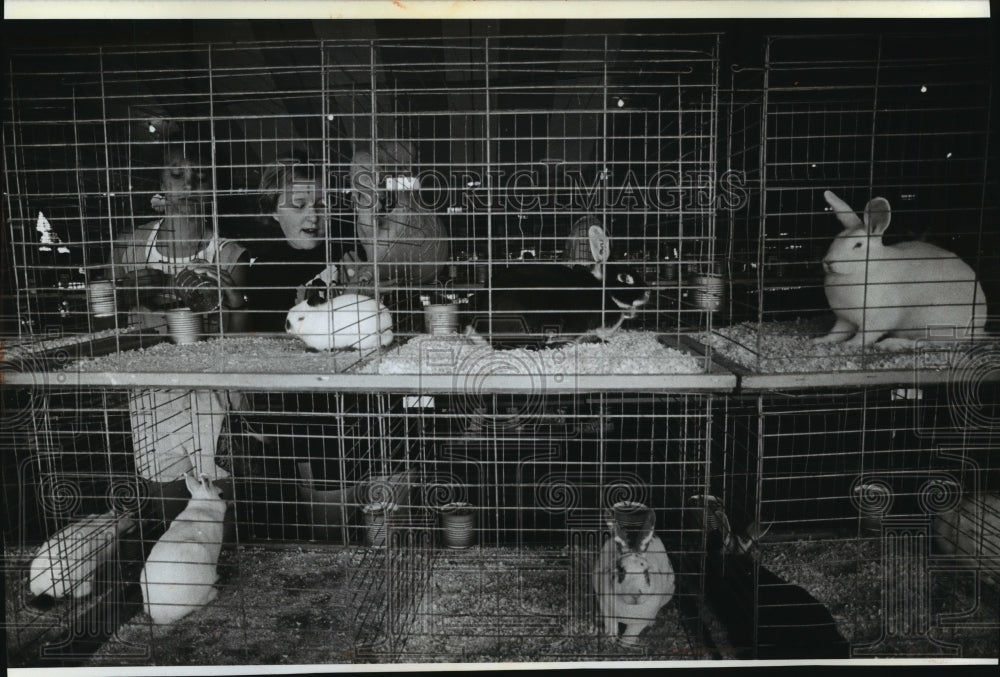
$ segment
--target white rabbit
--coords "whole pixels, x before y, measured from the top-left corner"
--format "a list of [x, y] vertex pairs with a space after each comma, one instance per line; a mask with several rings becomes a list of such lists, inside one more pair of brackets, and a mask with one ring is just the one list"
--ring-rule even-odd
[[186, 474], [185, 479], [191, 498], [187, 506], [175, 519], [151, 550], [139, 578], [145, 609], [155, 624], [170, 624], [214, 600], [219, 592], [214, 586], [218, 578], [217, 565], [223, 538], [223, 522], [227, 507], [220, 495], [222, 490], [216, 487], [203, 475], [200, 481]]
[[595, 562], [592, 577], [592, 583], [597, 596], [606, 634], [617, 638], [619, 622], [626, 626], [620, 641], [626, 645], [637, 645], [639, 633], [654, 622], [660, 609], [671, 600], [675, 589], [675, 577], [673, 568], [662, 541], [654, 533], [655, 514], [649, 509], [646, 520], [634, 542], [630, 543], [625, 532], [610, 514], [605, 520], [613, 536], [606, 540]]
[[29, 588], [33, 595], [46, 594], [57, 599], [71, 595], [78, 598], [91, 594], [96, 571], [117, 553], [119, 535], [132, 529], [136, 523], [128, 516], [110, 511], [102, 515], [89, 515], [65, 527], [48, 539], [39, 549], [30, 565]]
[[986, 302], [983, 290], [971, 268], [954, 254], [926, 242], [910, 241], [887, 246], [882, 243], [882, 236], [890, 223], [890, 205], [884, 198], [876, 197], [865, 206], [863, 222], [848, 205], [829, 190], [823, 195], [845, 228], [831, 244], [823, 260], [826, 296], [837, 317], [835, 325], [827, 335], [816, 339], [817, 343], [848, 341], [848, 345], [870, 345], [889, 334], [897, 339], [882, 345], [907, 345], [909, 341], [926, 337], [936, 328], [956, 329], [972, 338], [981, 332], [986, 320]]
[[392, 318], [387, 308], [370, 297], [353, 294], [342, 294], [326, 301], [319, 302], [307, 300], [296, 305], [289, 312], [286, 319], [286, 332], [296, 336], [314, 350], [351, 349], [369, 351], [389, 344], [393, 341]]

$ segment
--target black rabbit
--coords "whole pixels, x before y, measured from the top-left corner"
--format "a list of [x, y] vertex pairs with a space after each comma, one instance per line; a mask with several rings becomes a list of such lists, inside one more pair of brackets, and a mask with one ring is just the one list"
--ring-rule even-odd
[[832, 616], [827, 608], [802, 587], [787, 582], [757, 562], [751, 551], [757, 535], [734, 537], [720, 500], [711, 496], [695, 496], [692, 500], [707, 507], [706, 527], [709, 531], [706, 564], [706, 595], [713, 608], [727, 628], [731, 644], [739, 651], [746, 651], [749, 657], [760, 659], [833, 659], [850, 657], [850, 645], [840, 633]]
[[590, 333], [601, 338], [616, 330], [624, 320], [632, 318], [649, 297], [649, 293], [638, 273], [624, 266], [611, 263], [589, 267], [580, 265], [540, 264], [519, 264], [494, 270], [490, 282], [490, 289], [478, 292], [473, 299], [473, 313], [470, 324], [475, 332], [486, 337], [495, 348], [523, 347], [536, 348], [577, 340]]

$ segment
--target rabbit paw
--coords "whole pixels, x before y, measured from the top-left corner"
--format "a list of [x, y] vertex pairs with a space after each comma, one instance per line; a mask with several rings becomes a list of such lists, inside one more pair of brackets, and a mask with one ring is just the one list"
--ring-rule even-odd
[[491, 344], [480, 334], [476, 331], [472, 325], [467, 325], [462, 337], [471, 345], [480, 346], [487, 346]]
[[841, 342], [845, 341], [848, 337], [846, 334], [835, 332], [830, 332], [829, 334], [811, 339], [811, 343], [815, 345], [819, 345], [823, 344]]
[[853, 348], [868, 347], [873, 347], [876, 343], [884, 334], [884, 332], [859, 330], [854, 336], [844, 343], [845, 347]]
[[876, 348], [889, 352], [909, 351], [914, 349], [917, 344], [915, 340], [902, 338], [887, 338], [875, 344]]
[[626, 623], [624, 631], [622, 635], [619, 639], [619, 643], [623, 646], [628, 647], [637, 647], [641, 645], [640, 634], [653, 623], [643, 621], [635, 623]]
[[589, 333], [581, 335], [576, 342], [579, 343], [603, 343], [608, 341], [614, 334], [616, 330], [600, 327]]
[[638, 637], [633, 635], [623, 634], [617, 641], [622, 647], [629, 648], [637, 648], [641, 646], [641, 642]]
[[858, 333], [857, 327], [849, 321], [842, 319], [838, 317], [833, 326], [826, 335], [812, 339], [812, 344], [819, 344], [841, 342], [852, 338], [852, 336], [856, 337]]

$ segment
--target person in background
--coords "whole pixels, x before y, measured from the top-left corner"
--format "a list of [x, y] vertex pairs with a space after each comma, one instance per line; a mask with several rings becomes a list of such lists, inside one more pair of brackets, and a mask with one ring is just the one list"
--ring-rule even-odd
[[[173, 308], [187, 306], [204, 317], [203, 333], [229, 333], [241, 331], [246, 324], [244, 287], [249, 254], [238, 242], [218, 237], [210, 228], [208, 219], [212, 185], [211, 178], [181, 146], [168, 147], [160, 177], [160, 194], [153, 197], [152, 206], [164, 216], [140, 226], [114, 241], [111, 270], [119, 301], [129, 310], [130, 322], [145, 330], [166, 333], [166, 312]], [[184, 473], [205, 474], [221, 488], [225, 497], [232, 498], [230, 472], [217, 464], [216, 451], [227, 413], [234, 404], [223, 391], [149, 388], [129, 392], [129, 408], [136, 471], [148, 486], [153, 514], [169, 523], [186, 505], [188, 496], [183, 477]]]
[[288, 310], [304, 299], [312, 287], [323, 294], [327, 287], [338, 282], [336, 261], [340, 259], [340, 241], [328, 239], [328, 218], [323, 192], [322, 175], [316, 166], [296, 160], [281, 161], [265, 170], [260, 183], [256, 214], [258, 238], [244, 240], [244, 244], [252, 253], [247, 285], [251, 319], [250, 328], [256, 332], [284, 332], [284, 324]]
[[[257, 198], [252, 206], [254, 213], [253, 224], [242, 241], [252, 254], [247, 285], [250, 330], [256, 333], [276, 333], [284, 336], [288, 310], [311, 294], [326, 295], [330, 286], [337, 282], [341, 245], [338, 237], [331, 238], [321, 169], [300, 159], [277, 161], [262, 172]], [[254, 395], [268, 399], [262, 407], [257, 401], [244, 412], [241, 424], [267, 441], [262, 446], [248, 440], [244, 456], [255, 469], [248, 481], [249, 493], [267, 499], [246, 501], [242, 515], [251, 522], [259, 535], [267, 537], [269, 525], [283, 525], [279, 529], [294, 529], [301, 537], [311, 538], [309, 510], [299, 492], [303, 482], [311, 483], [312, 475], [301, 472], [315, 458], [317, 470], [323, 469], [324, 448], [309, 433], [310, 427], [328, 416], [324, 397], [306, 398], [273, 393]], [[271, 425], [283, 432], [278, 438], [258, 435]], [[290, 416], [284, 412], [300, 412], [304, 417]], [[274, 410], [282, 413], [271, 417]]]
[[165, 312], [171, 308], [187, 306], [205, 317], [204, 333], [237, 333], [247, 325], [246, 313], [240, 311], [246, 304], [245, 287], [249, 254], [237, 241], [218, 237], [210, 228], [208, 209], [212, 192], [211, 180], [197, 162], [186, 156], [183, 147], [171, 147], [166, 150], [165, 163], [160, 176], [160, 193], [153, 197], [152, 206], [164, 216], [144, 224], [114, 241], [112, 270], [119, 296], [130, 310], [130, 322], [162, 332], [166, 331]]

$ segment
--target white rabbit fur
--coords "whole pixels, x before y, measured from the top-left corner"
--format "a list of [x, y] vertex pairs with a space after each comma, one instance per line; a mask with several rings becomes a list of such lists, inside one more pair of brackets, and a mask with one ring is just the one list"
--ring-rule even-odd
[[119, 535], [132, 529], [135, 524], [131, 517], [110, 511], [102, 515], [92, 514], [65, 527], [48, 539], [38, 550], [30, 565], [29, 588], [33, 595], [46, 594], [58, 600], [71, 594], [76, 599], [92, 593], [96, 572], [101, 566], [114, 557], [117, 551]]
[[170, 624], [214, 600], [219, 592], [213, 585], [218, 581], [217, 566], [223, 540], [223, 522], [227, 507], [226, 502], [220, 497], [221, 491], [204, 475], [198, 481], [186, 473], [185, 479], [191, 498], [187, 506], [174, 520], [149, 553], [139, 580], [144, 602], [144, 609], [155, 624]]
[[844, 228], [831, 244], [823, 260], [826, 273], [824, 285], [827, 299], [837, 318], [834, 326], [827, 335], [814, 340], [818, 343], [848, 341], [848, 345], [870, 345], [889, 334], [902, 342], [928, 337], [935, 329], [948, 328], [972, 338], [981, 333], [986, 320], [986, 302], [983, 290], [971, 268], [953, 253], [925, 242], [909, 241], [887, 246], [882, 243], [882, 236], [890, 222], [890, 205], [884, 198], [876, 197], [865, 206], [863, 222], [847, 204], [829, 190], [823, 194]]
[[315, 305], [310, 305], [309, 301], [304, 301], [291, 308], [286, 319], [286, 332], [296, 336], [314, 350], [351, 349], [367, 352], [381, 346], [387, 346], [393, 339], [391, 314], [385, 306], [369, 297], [355, 294], [343, 294]]
[[626, 626], [620, 640], [624, 645], [636, 645], [640, 632], [653, 623], [660, 609], [670, 601], [675, 591], [675, 577], [673, 568], [662, 541], [654, 533], [655, 514], [650, 510], [637, 543], [631, 546], [620, 525], [609, 515], [606, 522], [612, 534], [605, 542], [595, 562], [592, 577], [592, 584], [597, 596], [606, 635], [617, 638], [619, 622]]

